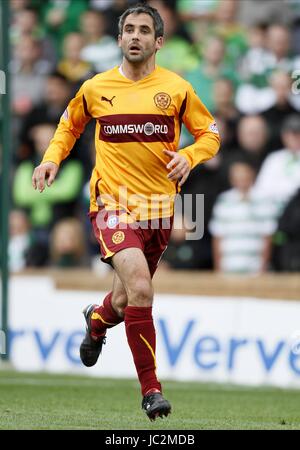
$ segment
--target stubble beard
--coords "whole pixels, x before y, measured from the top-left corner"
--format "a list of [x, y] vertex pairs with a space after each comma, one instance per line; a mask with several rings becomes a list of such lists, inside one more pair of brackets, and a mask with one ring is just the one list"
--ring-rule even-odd
[[128, 51], [123, 51], [123, 54], [126, 60], [131, 63], [134, 64], [139, 64], [143, 63], [151, 58], [151, 57], [155, 52], [156, 51], [151, 51], [148, 49], [149, 50], [141, 51], [140, 54], [134, 55], [130, 55], [129, 49]]
[[131, 55], [127, 53], [124, 53], [124, 56], [127, 61], [134, 64], [135, 63], [142, 63], [147, 59], [144, 54], [136, 55]]

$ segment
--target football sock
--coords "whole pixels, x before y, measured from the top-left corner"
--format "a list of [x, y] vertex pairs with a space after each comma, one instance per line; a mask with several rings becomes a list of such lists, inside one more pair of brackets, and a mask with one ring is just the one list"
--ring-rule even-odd
[[111, 328], [116, 325], [122, 322], [124, 319], [120, 317], [114, 309], [111, 303], [112, 297], [112, 292], [110, 292], [105, 298], [102, 305], [94, 309], [91, 318], [91, 335], [96, 339], [101, 336], [105, 334], [107, 328]]
[[142, 307], [128, 306], [124, 309], [125, 315], [125, 325], [128, 343], [130, 347], [133, 357], [141, 387], [142, 395], [151, 392], [161, 392], [161, 385], [158, 380], [156, 374], [156, 361], [155, 357], [156, 339], [155, 331], [152, 314], [152, 307]]

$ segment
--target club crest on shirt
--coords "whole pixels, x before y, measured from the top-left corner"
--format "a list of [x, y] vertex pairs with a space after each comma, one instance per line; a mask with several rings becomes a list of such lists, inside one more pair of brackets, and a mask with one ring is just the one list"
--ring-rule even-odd
[[114, 215], [113, 215], [108, 218], [107, 223], [108, 228], [114, 228], [119, 223], [119, 219], [118, 216]]
[[112, 242], [115, 244], [119, 244], [123, 242], [125, 238], [125, 235], [123, 231], [118, 231], [114, 233], [112, 237]]
[[156, 106], [161, 109], [166, 109], [170, 106], [171, 100], [171, 98], [169, 94], [162, 92], [160, 92], [154, 96], [154, 101]]
[[214, 122], [210, 124], [209, 129], [211, 131], [214, 133], [218, 134], [219, 133], [218, 130], [216, 122]]

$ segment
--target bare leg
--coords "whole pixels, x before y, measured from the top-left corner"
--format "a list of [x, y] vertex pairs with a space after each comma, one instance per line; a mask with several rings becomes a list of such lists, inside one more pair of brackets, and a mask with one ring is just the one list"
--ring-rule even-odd
[[152, 282], [147, 261], [142, 251], [137, 248], [127, 248], [115, 254], [112, 259], [113, 265], [118, 277], [116, 281], [117, 292], [120, 292], [119, 280], [121, 282], [128, 299], [128, 305], [133, 306], [149, 307], [152, 306], [153, 300], [153, 291]]
[[151, 277], [147, 261], [142, 251], [137, 248], [127, 248], [119, 252], [113, 256], [112, 260], [114, 267], [127, 295], [128, 303], [124, 310], [124, 318], [127, 338], [132, 354], [141, 386], [142, 394], [144, 397], [151, 392], [161, 393], [161, 386], [156, 376], [156, 360], [155, 356], [156, 338], [152, 315], [153, 290]]
[[120, 318], [124, 318], [124, 308], [127, 306], [128, 302], [127, 295], [124, 287], [122, 282], [116, 272], [115, 271], [113, 281], [112, 298], [111, 302], [112, 306], [117, 313]]

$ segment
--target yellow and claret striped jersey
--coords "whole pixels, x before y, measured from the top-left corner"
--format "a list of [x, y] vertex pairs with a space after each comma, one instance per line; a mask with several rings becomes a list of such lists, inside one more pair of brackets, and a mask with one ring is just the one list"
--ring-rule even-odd
[[144, 220], [172, 216], [173, 200], [178, 190], [178, 183], [170, 181], [167, 177], [169, 171], [166, 166], [170, 159], [162, 150], [177, 151], [182, 121], [195, 138], [194, 144], [178, 151], [188, 159], [191, 168], [213, 157], [219, 149], [219, 136], [214, 119], [197, 96], [189, 83], [176, 74], [157, 66], [153, 72], [139, 81], [132, 81], [123, 76], [118, 67], [97, 75], [83, 84], [75, 97], [70, 102], [61, 118], [55, 134], [41, 162], [51, 161], [59, 165], [66, 158], [88, 122], [92, 119], [96, 119], [95, 138], [96, 160], [90, 183], [90, 212], [97, 211], [103, 205], [108, 209], [124, 209], [132, 214], [135, 220]]

